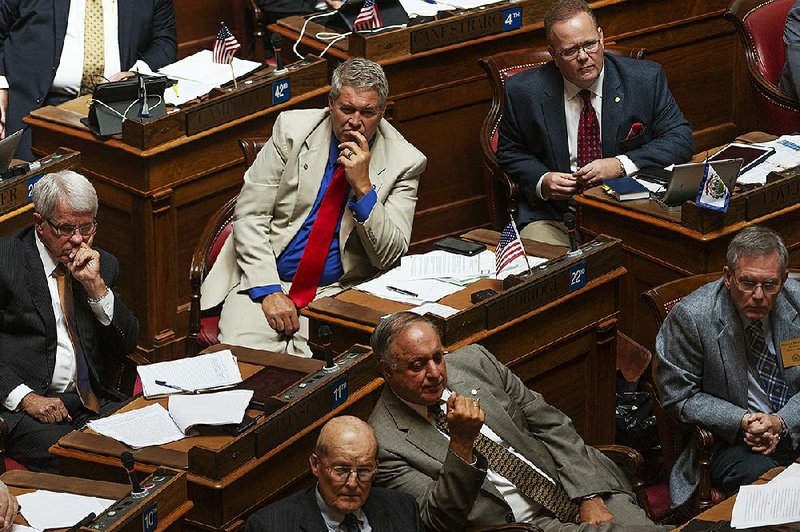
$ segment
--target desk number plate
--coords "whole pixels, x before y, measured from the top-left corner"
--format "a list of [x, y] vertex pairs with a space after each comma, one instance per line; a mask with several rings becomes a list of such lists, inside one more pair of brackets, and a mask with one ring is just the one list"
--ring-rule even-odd
[[585, 261], [581, 261], [570, 268], [569, 273], [569, 293], [585, 286], [587, 280], [586, 265]]
[[157, 510], [157, 505], [154, 501], [144, 510], [142, 514], [143, 532], [154, 532], [157, 528], [158, 523]]
[[503, 11], [503, 27], [502, 29], [504, 32], [521, 28], [522, 18], [522, 7], [515, 7]]
[[27, 179], [28, 201], [32, 201], [32, 190], [34, 185], [42, 178], [44, 174], [37, 174]]
[[342, 378], [335, 382], [333, 386], [333, 396], [332, 407], [335, 408], [339, 406], [344, 403], [347, 399], [349, 394], [348, 387], [348, 382], [346, 377], [342, 377]]
[[275, 105], [282, 103], [286, 101], [290, 98], [290, 82], [289, 78], [285, 78], [277, 81], [273, 83], [272, 98], [272, 104]]

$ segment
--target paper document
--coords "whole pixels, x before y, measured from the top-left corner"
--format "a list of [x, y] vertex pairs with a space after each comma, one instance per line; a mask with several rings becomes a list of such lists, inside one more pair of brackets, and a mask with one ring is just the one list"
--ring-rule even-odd
[[[173, 394], [189, 391], [208, 390], [226, 387], [240, 383], [242, 379], [235, 356], [230, 350], [222, 350], [217, 352], [170, 361], [138, 366], [137, 371], [141, 380], [144, 396], [148, 398]], [[156, 380], [167, 384], [165, 385], [156, 384]]]
[[165, 444], [185, 438], [184, 432], [180, 430], [164, 407], [156, 403], [146, 407], [97, 419], [89, 422], [87, 426], [99, 434], [112, 438], [134, 448]]
[[795, 462], [788, 466], [785, 470], [780, 473], [767, 484], [774, 487], [780, 485], [800, 486], [800, 463]]
[[184, 433], [192, 426], [201, 424], [206, 425], [217, 425], [237, 424], [241, 423], [254, 392], [253, 390], [232, 390], [200, 395], [186, 395], [170, 396], [168, 406], [169, 414], [177, 427]]
[[413, 305], [420, 305], [426, 302], [434, 302], [450, 294], [460, 291], [463, 287], [433, 279], [426, 279], [413, 281], [398, 279], [392, 274], [397, 270], [392, 270], [374, 279], [354, 287], [358, 290], [369, 293], [381, 298]]
[[397, 269], [397, 278], [406, 280], [437, 279], [448, 277], [467, 277], [486, 276], [490, 275], [494, 266], [494, 257], [493, 253], [486, 251], [473, 256], [466, 256], [439, 250], [423, 254], [402, 256], [401, 264]]
[[764, 143], [754, 144], [756, 145], [775, 149], [775, 153], [758, 165], [747, 171], [740, 174], [737, 179], [737, 183], [742, 184], [765, 184], [767, 175], [771, 172], [777, 172], [800, 165], [800, 135], [784, 135], [774, 141]]
[[17, 524], [13, 524], [11, 531], [12, 532], [39, 532], [39, 530], [35, 528], [23, 525]]
[[74, 525], [91, 513], [100, 514], [113, 504], [115, 500], [42, 490], [39, 490], [16, 497], [21, 507], [21, 514], [33, 528], [40, 530], [59, 528], [68, 528]]
[[400, 0], [401, 5], [410, 17], [417, 16], [427, 17], [436, 15], [438, 12], [456, 9], [455, 6], [441, 2], [428, 2], [424, 0]]
[[426, 303], [411, 309], [409, 311], [421, 315], [429, 313], [445, 318], [449, 317], [459, 312], [457, 309], [449, 306], [436, 303]]
[[[212, 89], [232, 81], [234, 71], [237, 78], [249, 73], [260, 67], [261, 63], [233, 58], [233, 72], [229, 64], [219, 64], [213, 62], [213, 54], [211, 50], [202, 50], [194, 54], [161, 68], [158, 72], [179, 81], [177, 94], [171, 89], [165, 90], [165, 100], [176, 105], [183, 103], [193, 98], [207, 93]], [[180, 80], [187, 80], [194, 83], [182, 84]]]
[[736, 499], [732, 513], [731, 526], [735, 528], [746, 528], [800, 522], [800, 485], [794, 483], [790, 484], [782, 483], [775, 485], [770, 483], [763, 485], [750, 485], [741, 487]]
[[651, 192], [662, 192], [666, 190], [664, 186], [658, 183], [656, 183], [643, 179], [634, 178], [637, 182], [646, 188]]

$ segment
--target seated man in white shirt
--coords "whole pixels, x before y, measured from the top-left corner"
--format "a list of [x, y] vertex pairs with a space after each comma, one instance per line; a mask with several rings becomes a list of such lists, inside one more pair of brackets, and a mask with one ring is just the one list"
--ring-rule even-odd
[[0, 239], [0, 414], [7, 425], [6, 448], [8, 456], [36, 471], [58, 472], [57, 459], [48, 454], [48, 448], [62, 436], [115, 405], [125, 397], [102, 381], [115, 358], [122, 359], [136, 348], [138, 321], [113, 291], [117, 278], [118, 262], [111, 254], [93, 247], [98, 203], [95, 190], [86, 178], [70, 170], [43, 176], [33, 187], [34, 225]]

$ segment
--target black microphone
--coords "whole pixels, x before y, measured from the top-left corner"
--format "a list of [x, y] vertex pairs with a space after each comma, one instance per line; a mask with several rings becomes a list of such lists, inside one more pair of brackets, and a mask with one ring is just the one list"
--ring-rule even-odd
[[272, 33], [271, 40], [271, 45], [273, 49], [274, 55], [276, 62], [276, 67], [275, 72], [281, 72], [286, 70], [284, 66], [283, 59], [281, 52], [282, 48], [282, 36], [276, 33]]
[[132, 488], [131, 495], [135, 497], [141, 497], [147, 494], [147, 489], [142, 488], [138, 480], [138, 475], [134, 468], [135, 462], [132, 452], [126, 451], [121, 454], [121, 461], [124, 468], [126, 469], [130, 483]]
[[576, 238], [575, 228], [576, 220], [575, 216], [572, 212], [568, 211], [563, 216], [563, 222], [566, 227], [569, 238], [570, 244], [570, 254], [578, 253], [577, 236]]
[[324, 351], [324, 358], [326, 363], [323, 369], [326, 371], [334, 371], [338, 369], [333, 360], [333, 355], [331, 345], [332, 331], [328, 325], [322, 325], [318, 330], [318, 338], [322, 344]]

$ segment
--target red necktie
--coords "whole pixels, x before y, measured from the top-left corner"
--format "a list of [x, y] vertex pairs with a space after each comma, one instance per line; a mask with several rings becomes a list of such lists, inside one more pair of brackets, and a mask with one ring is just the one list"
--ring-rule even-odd
[[578, 127], [577, 148], [577, 165], [579, 169], [594, 160], [601, 158], [600, 129], [596, 113], [591, 103], [591, 92], [585, 89], [578, 92], [583, 100], [583, 106], [581, 110]]
[[331, 181], [320, 205], [307, 242], [289, 291], [289, 296], [298, 308], [303, 308], [315, 297], [319, 281], [321, 277], [334, 233], [343, 205], [344, 199], [348, 184], [343, 166], [338, 166], [333, 175]]

